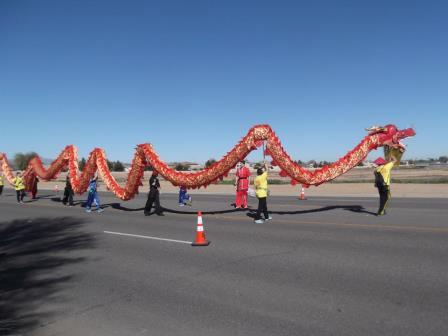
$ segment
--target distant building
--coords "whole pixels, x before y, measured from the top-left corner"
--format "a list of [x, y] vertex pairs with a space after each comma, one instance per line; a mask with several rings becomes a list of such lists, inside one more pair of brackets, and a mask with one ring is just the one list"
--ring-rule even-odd
[[195, 163], [191, 163], [193, 164], [189, 164], [189, 170], [193, 171], [197, 171], [202, 170], [204, 169], [204, 165], [199, 164]]

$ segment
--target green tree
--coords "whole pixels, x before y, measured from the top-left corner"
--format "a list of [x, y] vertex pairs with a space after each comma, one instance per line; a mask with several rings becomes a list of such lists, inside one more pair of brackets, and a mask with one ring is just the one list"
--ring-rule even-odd
[[254, 164], [253, 168], [256, 169], [262, 168], [264, 166], [263, 162], [258, 162]]
[[80, 171], [83, 171], [86, 164], [86, 160], [83, 156], [81, 159], [81, 160], [78, 165]]
[[205, 168], [207, 168], [211, 166], [212, 165], [217, 162], [214, 158], [212, 158], [208, 160], [205, 162]]
[[31, 159], [37, 156], [37, 153], [33, 152], [29, 152], [25, 153], [16, 153], [13, 160], [14, 162], [14, 167], [18, 170], [25, 170], [27, 167]]
[[119, 161], [115, 161], [117, 162], [114, 162], [113, 167], [113, 171], [119, 172], [123, 172], [125, 169], [124, 165]]
[[448, 156], [440, 156], [439, 159], [440, 162], [443, 163], [447, 163], [448, 161]]
[[180, 163], [177, 163], [175, 167], [176, 170], [179, 171], [188, 171], [189, 169], [189, 165], [184, 164]]
[[317, 168], [318, 166], [317, 162], [314, 160], [310, 160], [307, 162], [306, 163], [307, 166]]

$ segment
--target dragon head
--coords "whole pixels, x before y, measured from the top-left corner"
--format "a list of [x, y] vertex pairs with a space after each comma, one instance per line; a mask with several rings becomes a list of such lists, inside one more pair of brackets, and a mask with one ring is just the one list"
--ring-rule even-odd
[[369, 133], [369, 135], [378, 135], [378, 146], [386, 146], [397, 149], [403, 152], [405, 150], [405, 146], [400, 141], [405, 138], [414, 136], [416, 135], [415, 131], [411, 128], [400, 130], [394, 125], [390, 124], [385, 126], [373, 126], [366, 129]]

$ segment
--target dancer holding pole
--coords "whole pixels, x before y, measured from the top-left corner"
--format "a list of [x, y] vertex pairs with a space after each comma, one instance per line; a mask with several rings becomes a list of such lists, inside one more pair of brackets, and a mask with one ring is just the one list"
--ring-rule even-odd
[[[267, 206], [268, 186], [268, 172], [269, 166], [264, 159], [264, 164], [263, 168], [257, 168], [257, 176], [255, 179], [254, 183], [256, 195], [258, 199], [258, 207], [257, 212], [255, 218], [255, 223], [260, 224], [264, 223], [265, 220], [271, 220], [272, 218], [268, 212]], [[265, 160], [265, 146], [263, 141], [263, 157]], [[261, 216], [262, 212], [264, 216], [264, 220]]]

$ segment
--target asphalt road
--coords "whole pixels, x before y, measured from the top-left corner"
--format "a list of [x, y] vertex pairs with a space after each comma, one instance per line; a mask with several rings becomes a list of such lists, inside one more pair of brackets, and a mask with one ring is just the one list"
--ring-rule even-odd
[[[268, 205], [274, 220], [256, 225], [246, 212], [231, 210], [231, 196], [195, 196], [192, 207], [178, 207], [175, 195], [161, 195], [166, 217], [143, 216], [144, 195], [129, 202], [122, 202], [102, 194], [106, 209], [103, 213], [85, 213], [80, 204], [71, 208], [62, 206], [57, 195], [50, 192], [39, 200], [21, 205], [16, 203], [12, 191], [8, 190], [0, 197], [0, 335], [227, 335], [448, 335], [448, 199], [392, 199], [387, 216], [373, 217], [378, 201], [373, 198], [314, 198], [303, 201], [290, 197], [270, 197]], [[211, 243], [209, 247], [193, 247], [188, 244], [195, 236], [196, 210], [202, 210], [206, 234]]]

